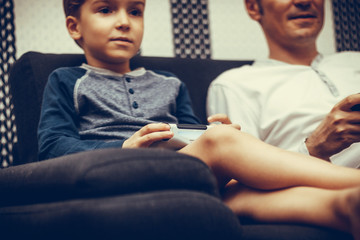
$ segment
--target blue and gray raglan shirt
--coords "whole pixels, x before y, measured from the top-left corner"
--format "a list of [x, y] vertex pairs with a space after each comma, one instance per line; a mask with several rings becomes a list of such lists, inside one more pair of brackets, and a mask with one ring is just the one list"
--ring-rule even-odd
[[184, 83], [177, 78], [168, 74], [162, 74], [142, 68], [123, 75], [108, 70], [95, 68], [85, 64], [79, 67], [68, 67], [55, 70], [50, 76], [44, 91], [42, 109], [38, 131], [39, 149], [39, 160], [52, 158], [72, 153], [101, 148], [121, 147], [123, 142], [142, 127], [154, 122], [198, 124], [199, 120], [194, 116], [189, 95]]

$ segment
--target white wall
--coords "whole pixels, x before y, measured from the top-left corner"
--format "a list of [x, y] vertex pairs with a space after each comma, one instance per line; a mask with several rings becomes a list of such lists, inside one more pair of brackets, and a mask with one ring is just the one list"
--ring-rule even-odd
[[[217, 59], [250, 59], [266, 57], [268, 52], [263, 34], [258, 24], [250, 19], [244, 9], [244, 4], [242, 0], [209, 0], [210, 29], [212, 50], [212, 58]], [[68, 35], [65, 26], [65, 20], [63, 12], [61, 0], [38, 0], [34, 1], [26, 0], [14, 0], [15, 8], [15, 21], [16, 33], [17, 57], [28, 51], [36, 51], [56, 53], [80, 53], [81, 51]], [[165, 0], [147, 0], [145, 16], [145, 32], [142, 47], [142, 54], [148, 56], [173, 56], [172, 30], [170, 6], [169, 1]], [[335, 52], [335, 44], [330, 0], [326, 0], [326, 17], [324, 29], [318, 41], [318, 46], [320, 51], [325, 54], [331, 53]]]
[[[15, 8], [15, 14], [17, 57], [30, 50], [35, 51], [58, 53], [81, 53], [82, 51], [73, 41], [68, 34], [65, 25], [65, 19], [62, 4], [62, 0], [14, 0]], [[172, 32], [171, 17], [170, 6], [169, 1], [163, 0], [148, 0], [145, 15], [145, 29], [144, 38], [142, 46], [142, 51], [143, 55], [154, 56], [173, 56]]]

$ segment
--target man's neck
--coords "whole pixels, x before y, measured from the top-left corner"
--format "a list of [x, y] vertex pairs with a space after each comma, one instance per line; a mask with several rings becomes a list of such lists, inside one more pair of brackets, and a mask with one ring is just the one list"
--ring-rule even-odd
[[284, 62], [291, 64], [302, 65], [310, 66], [315, 57], [318, 55], [318, 52], [315, 44], [302, 46], [297, 46], [285, 47], [277, 45], [271, 45], [269, 44], [270, 53], [269, 54], [269, 58], [272, 59]]

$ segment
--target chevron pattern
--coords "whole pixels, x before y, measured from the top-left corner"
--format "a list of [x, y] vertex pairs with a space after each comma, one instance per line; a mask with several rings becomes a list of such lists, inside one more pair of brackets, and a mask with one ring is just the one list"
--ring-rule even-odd
[[211, 50], [208, 11], [208, 0], [170, 0], [171, 2], [172, 21], [173, 25], [174, 45], [175, 56], [183, 58], [197, 58], [204, 59], [211, 58]]
[[336, 45], [337, 51], [360, 51], [360, 0], [333, 0], [333, 8], [336, 38]]
[[15, 56], [16, 52], [15, 43], [15, 36], [14, 32], [15, 28], [14, 23], [13, 4], [13, 0], [1, 0], [0, 9], [0, 135], [0, 167], [3, 168], [13, 164], [13, 155], [12, 155], [14, 144], [17, 140], [16, 135], [16, 127], [14, 121], [15, 117], [12, 111], [13, 107], [11, 99], [8, 81], [9, 75], [10, 65], [15, 62]]

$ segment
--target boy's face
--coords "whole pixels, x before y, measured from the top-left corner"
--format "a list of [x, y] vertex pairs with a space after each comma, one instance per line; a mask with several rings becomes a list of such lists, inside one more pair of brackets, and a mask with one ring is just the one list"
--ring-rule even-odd
[[67, 17], [67, 24], [70, 34], [74, 40], [77, 40], [83, 49], [87, 58], [88, 63], [93, 66], [111, 69], [117, 68], [114, 66], [127, 62], [138, 52], [142, 40], [144, 27], [143, 18], [145, 7], [145, 0], [86, 0], [80, 9], [80, 16], [78, 19], [71, 17]]
[[324, 10], [324, 0], [256, 0], [262, 13], [259, 13], [257, 21], [259, 21], [266, 35], [276, 42], [293, 43], [310, 40], [312, 41], [316, 39], [323, 26]]

